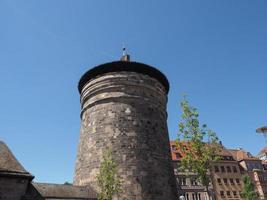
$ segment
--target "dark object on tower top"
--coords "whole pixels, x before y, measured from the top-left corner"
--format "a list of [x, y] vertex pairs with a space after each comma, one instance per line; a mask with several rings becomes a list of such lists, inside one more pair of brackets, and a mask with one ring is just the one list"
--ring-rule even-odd
[[80, 93], [81, 93], [83, 86], [89, 81], [97, 76], [107, 73], [111, 72], [115, 72], [126, 71], [140, 73], [146, 75], [147, 75], [156, 79], [165, 87], [166, 93], [168, 93], [169, 89], [169, 83], [165, 75], [157, 69], [151, 66], [142, 63], [136, 62], [130, 62], [130, 57], [127, 57], [130, 55], [123, 55], [121, 61], [116, 61], [99, 65], [91, 69], [84, 74], [81, 78], [78, 85], [78, 89]]
[[121, 62], [122, 61], [130, 62], [130, 55], [126, 54], [127, 55], [123, 55], [121, 58]]

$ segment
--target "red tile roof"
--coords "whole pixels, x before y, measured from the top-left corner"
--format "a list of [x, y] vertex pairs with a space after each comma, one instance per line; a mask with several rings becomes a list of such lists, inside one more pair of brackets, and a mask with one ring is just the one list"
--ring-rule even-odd
[[253, 156], [248, 152], [245, 151], [241, 149], [228, 149], [228, 150], [232, 155], [234, 159], [238, 161], [245, 160], [259, 160], [259, 159]]

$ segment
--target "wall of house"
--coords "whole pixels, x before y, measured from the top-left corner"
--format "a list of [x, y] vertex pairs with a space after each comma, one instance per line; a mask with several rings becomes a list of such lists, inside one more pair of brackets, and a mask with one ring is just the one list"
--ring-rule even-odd
[[214, 192], [217, 200], [225, 200], [229, 199], [234, 200], [241, 200], [240, 191], [241, 193], [243, 185], [242, 180], [242, 175], [237, 161], [219, 161], [215, 163], [214, 164], [211, 171], [212, 175], [212, 180]]
[[24, 196], [25, 197], [21, 200], [44, 200], [46, 199], [41, 196], [41, 195], [35, 188], [32, 184], [33, 183], [29, 183], [26, 193]]
[[16, 177], [0, 177], [0, 200], [21, 200], [22, 196], [25, 195], [29, 181], [28, 179]]

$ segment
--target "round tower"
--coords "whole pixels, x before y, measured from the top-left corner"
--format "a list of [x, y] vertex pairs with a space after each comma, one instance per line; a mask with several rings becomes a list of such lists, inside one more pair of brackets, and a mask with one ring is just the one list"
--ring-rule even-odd
[[122, 180], [122, 194], [130, 200], [173, 200], [177, 199], [176, 185], [170, 156], [166, 106], [169, 87], [168, 81], [162, 73], [153, 67], [141, 63], [129, 61], [129, 56], [125, 55], [121, 60], [97, 66], [85, 73], [80, 79], [78, 87], [81, 97], [81, 125], [79, 145], [74, 180], [74, 185], [89, 185], [97, 190], [96, 176], [99, 172], [99, 168], [103, 154], [108, 149], [112, 151], [112, 155], [118, 166], [118, 175]]

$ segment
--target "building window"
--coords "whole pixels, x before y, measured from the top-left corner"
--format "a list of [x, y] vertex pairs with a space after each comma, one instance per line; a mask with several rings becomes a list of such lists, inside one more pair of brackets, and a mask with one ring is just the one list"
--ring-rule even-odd
[[221, 172], [224, 173], [225, 171], [225, 167], [223, 166], [221, 166]]
[[247, 164], [247, 169], [250, 171], [253, 169], [252, 164], [248, 163]]
[[181, 158], [181, 154], [179, 153], [175, 153], [176, 159], [180, 159]]
[[227, 193], [227, 197], [231, 197], [231, 195], [230, 191], [225, 192]]
[[202, 194], [198, 193], [198, 200], [201, 200], [201, 195]]
[[238, 179], [236, 179], [236, 183], [239, 185], [240, 184], [240, 180]]
[[191, 181], [191, 185], [196, 186], [198, 185], [198, 183], [196, 179], [194, 178], [192, 178]]
[[226, 167], [228, 173], [231, 173], [231, 167], [229, 166]]
[[186, 184], [186, 178], [182, 178], [181, 181], [181, 185], [185, 186]]
[[228, 182], [226, 178], [224, 178], [223, 181], [225, 185], [228, 185]]
[[236, 197], [237, 197], [237, 192], [235, 191], [233, 191], [233, 196]]
[[219, 167], [218, 166], [214, 166], [215, 172], [219, 172]]
[[236, 166], [233, 166], [233, 172], [236, 173], [237, 173], [237, 169]]
[[217, 178], [217, 181], [219, 185], [223, 184], [221, 183], [221, 179], [219, 178]]
[[222, 199], [223, 198], [226, 197], [224, 195], [224, 191], [220, 191], [220, 195]]
[[234, 181], [231, 177], [230, 179], [230, 184], [233, 185], [234, 185]]
[[186, 193], [186, 199], [189, 200], [189, 195], [190, 194]]

